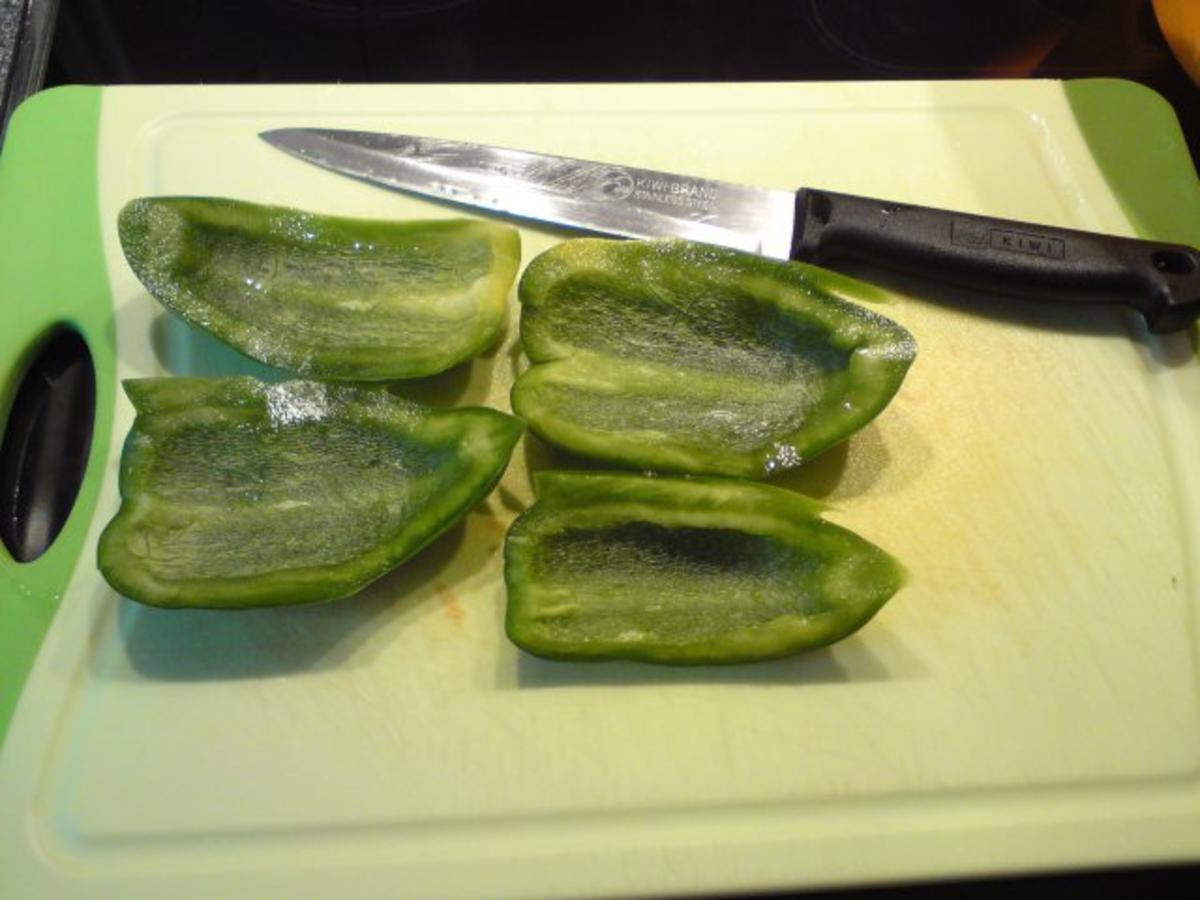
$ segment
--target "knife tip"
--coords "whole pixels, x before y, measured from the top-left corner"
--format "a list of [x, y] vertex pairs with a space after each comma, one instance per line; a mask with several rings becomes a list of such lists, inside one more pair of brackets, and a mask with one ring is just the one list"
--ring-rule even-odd
[[269, 129], [258, 132], [258, 136], [269, 143], [276, 143], [289, 135], [302, 131], [304, 129], [290, 128], [278, 128], [274, 129]]

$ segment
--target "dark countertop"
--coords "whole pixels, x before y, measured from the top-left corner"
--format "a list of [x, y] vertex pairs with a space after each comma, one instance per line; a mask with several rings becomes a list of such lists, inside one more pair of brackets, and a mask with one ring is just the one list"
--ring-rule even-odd
[[[188, 3], [148, 3], [143, 0], [61, 0], [44, 83], [60, 83], [483, 82], [833, 80], [1112, 76], [1140, 81], [1162, 93], [1175, 107], [1195, 160], [1200, 160], [1200, 91], [1176, 60], [1161, 33], [1149, 0], [1001, 0], [967, 4], [954, 0], [764, 0], [760, 2], [611, 0], [603, 5], [521, 0], [210, 0]], [[870, 889], [851, 893], [880, 900], [916, 897], [996, 897], [1019, 891], [1026, 897], [1122, 897], [1191, 895], [1200, 884], [1200, 866], [1193, 865]]]
[[994, 0], [970, 3], [950, 0], [762, 0], [750, 3], [724, 0], [612, 0], [604, 4], [572, 5], [535, 0], [208, 0], [202, 3], [147, 3], [142, 0], [62, 0], [46, 83], [484, 82], [829, 80], [1111, 76], [1133, 79], [1155, 88], [1174, 104], [1196, 158], [1200, 158], [1200, 93], [1167, 47], [1149, 0]]
[[43, 81], [59, 0], [0, 0], [0, 137], [2, 137], [9, 114], [24, 97], [38, 90]]

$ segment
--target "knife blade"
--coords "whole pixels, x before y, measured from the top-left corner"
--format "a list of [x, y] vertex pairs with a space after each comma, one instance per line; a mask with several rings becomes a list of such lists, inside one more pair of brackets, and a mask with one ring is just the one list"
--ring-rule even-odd
[[373, 184], [516, 217], [631, 238], [675, 237], [715, 244], [780, 259], [799, 260], [835, 269], [865, 264], [990, 292], [1061, 302], [1121, 304], [1140, 311], [1153, 332], [1180, 330], [1200, 316], [1200, 255], [1195, 248], [869, 198], [806, 187], [795, 190], [764, 188], [635, 167], [481, 144], [399, 134], [312, 128], [285, 128], [259, 133], [266, 142], [307, 162]]

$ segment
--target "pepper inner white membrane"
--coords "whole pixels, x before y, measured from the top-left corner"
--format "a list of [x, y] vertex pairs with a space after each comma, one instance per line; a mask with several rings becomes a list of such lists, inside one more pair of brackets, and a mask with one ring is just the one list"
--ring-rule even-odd
[[[477, 314], [476, 304], [457, 291], [489, 274], [493, 257], [489, 246], [481, 241], [453, 241], [440, 234], [410, 236], [400, 246], [365, 240], [330, 242], [298, 227], [296, 236], [253, 236], [232, 228], [192, 225], [187, 229], [189, 273], [203, 273], [209, 285], [202, 299], [253, 330], [261, 344], [291, 340], [322, 345], [340, 341], [356, 346], [399, 349], [446, 336], [447, 329], [471, 321]], [[200, 316], [206, 315], [196, 294], [186, 299]], [[272, 352], [282, 357], [283, 347]]]
[[139, 549], [159, 577], [170, 580], [191, 577], [199, 571], [212, 578], [250, 575], [263, 570], [328, 565], [350, 561], [388, 539], [412, 510], [420, 509], [456, 472], [451, 450], [403, 442], [381, 429], [362, 425], [302, 422], [271, 429], [233, 429], [193, 426], [158, 438], [143, 485], [167, 527], [144, 530]]
[[[645, 521], [592, 530], [572, 529], [549, 537], [533, 551], [529, 564], [540, 593], [561, 597], [533, 615], [543, 629], [561, 639], [621, 641], [649, 637], [668, 643], [686, 643], [700, 637], [767, 623], [783, 615], [815, 616], [829, 609], [829, 601], [813, 589], [813, 575], [821, 563], [815, 555], [766, 537], [727, 529], [669, 528]], [[580, 595], [580, 583], [586, 584], [586, 600]]]

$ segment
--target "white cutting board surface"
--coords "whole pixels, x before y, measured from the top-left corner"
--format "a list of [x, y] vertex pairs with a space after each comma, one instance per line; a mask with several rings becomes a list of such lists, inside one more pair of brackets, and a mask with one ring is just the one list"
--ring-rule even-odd
[[[1080, 329], [1053, 331], [1059, 315], [994, 318], [905, 297], [883, 309], [915, 334], [921, 353], [896, 401], [867, 429], [789, 481], [835, 505], [833, 518], [893, 552], [912, 572], [912, 582], [861, 632], [835, 647], [791, 660], [725, 670], [558, 664], [525, 657], [504, 639], [500, 548], [505, 527], [530, 497], [526, 465], [545, 463], [546, 451], [519, 447], [499, 490], [458, 529], [359, 598], [330, 606], [232, 613], [155, 611], [115, 596], [90, 565], [96, 535], [117, 506], [116, 465], [132, 411], [119, 396], [107, 478], [88, 546], [27, 686], [0, 761], [0, 894], [33, 898], [393, 898], [398, 896], [561, 897], [812, 886], [1200, 857], [1200, 704], [1197, 676], [1200, 369], [1184, 336], [1153, 340], [1123, 313], [1080, 314]], [[397, 131], [523, 147], [778, 187], [808, 185], [1083, 228], [1132, 234], [1078, 132], [1058, 83], [985, 84], [126, 88], [105, 91], [100, 129], [101, 214], [114, 299], [120, 377], [246, 370], [235, 355], [163, 314], [125, 267], [114, 229], [119, 206], [138, 194], [213, 194], [352, 215], [446, 217], [455, 211], [339, 177], [280, 154], [255, 138], [260, 129], [306, 124]], [[467, 368], [417, 386], [428, 398], [505, 408], [516, 362], [516, 293], [505, 344]], [[525, 261], [565, 235], [523, 229]]]

